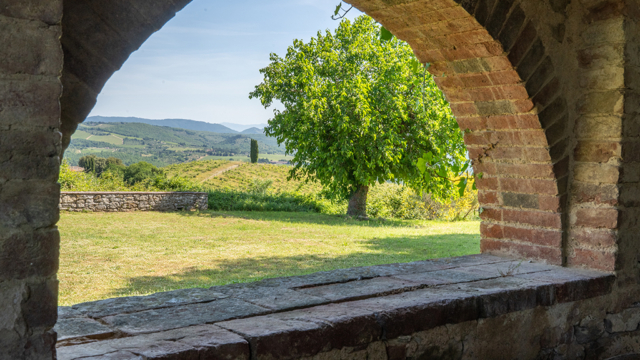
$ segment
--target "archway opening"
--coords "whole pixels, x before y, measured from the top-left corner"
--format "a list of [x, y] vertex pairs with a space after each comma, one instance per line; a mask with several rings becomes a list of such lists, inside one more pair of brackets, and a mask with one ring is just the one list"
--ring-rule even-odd
[[[375, 226], [368, 226], [356, 225], [356, 229], [367, 229], [368, 233], [363, 238], [366, 242], [361, 241], [360, 247], [356, 246], [351, 249], [351, 256], [347, 255], [344, 260], [339, 256], [335, 258], [332, 267], [327, 267], [326, 262], [321, 254], [307, 254], [311, 258], [316, 257], [317, 259], [311, 260], [312, 266], [301, 266], [299, 274], [322, 270], [349, 267], [359, 265], [371, 265], [386, 262], [395, 262], [419, 260], [436, 257], [460, 255], [478, 252], [477, 223], [468, 223], [463, 226], [458, 223], [453, 223], [441, 229], [436, 229], [433, 235], [439, 243], [421, 247], [419, 244], [428, 230], [417, 228], [420, 224], [409, 226], [413, 228], [407, 236], [400, 236], [394, 233], [382, 237], [376, 233], [378, 229], [388, 227], [393, 228], [393, 221], [388, 224], [378, 221]], [[124, 284], [112, 291], [108, 296], [116, 296], [146, 294], [163, 290], [169, 290], [184, 287], [191, 287], [195, 285], [204, 286], [223, 284], [229, 281], [219, 283], [202, 281], [203, 278], [211, 278], [228, 272], [232, 268], [237, 267], [239, 262], [244, 262], [246, 269], [242, 274], [247, 278], [255, 280], [266, 277], [295, 274], [279, 271], [283, 268], [290, 268], [304, 262], [304, 254], [295, 254], [284, 260], [273, 256], [273, 262], [266, 264], [270, 271], [264, 271], [264, 256], [261, 261], [258, 256], [247, 252], [243, 249], [246, 260], [238, 261], [228, 261], [216, 271], [207, 267], [205, 260], [187, 264], [179, 272], [171, 268], [181, 261], [179, 260], [156, 259], [148, 261], [143, 253], [133, 261], [139, 263], [133, 268], [139, 272], [150, 264], [167, 263], [157, 274], [129, 274]], [[109, 272], [124, 274], [122, 267], [112, 258], [132, 250], [121, 244], [112, 244], [101, 251], [106, 255], [106, 261], [100, 266], [109, 268]], [[166, 219], [161, 219], [156, 228], [150, 229], [140, 237], [150, 242], [161, 232], [170, 232], [172, 241], [186, 241], [180, 237], [181, 229], [176, 232], [169, 230], [172, 226], [168, 224]], [[319, 227], [312, 231], [314, 239], [302, 239], [298, 236], [290, 235], [284, 240], [302, 244], [312, 248], [325, 233]], [[120, 136], [127, 139], [136, 137], [121, 133], [107, 134], [104, 128], [97, 130], [87, 126], [79, 130], [86, 132], [90, 137], [95, 136], [102, 140], [110, 136], [116, 138]], [[106, 232], [90, 224], [82, 227], [87, 232], [91, 232], [93, 227], [96, 231], [91, 235], [99, 247], [110, 242], [109, 237], [102, 235]], [[172, 247], [165, 246], [152, 252], [169, 257], [179, 251]], [[473, 217], [475, 205], [470, 203], [467, 209], [462, 212], [453, 208], [457, 213], [452, 216]], [[113, 236], [123, 238], [130, 232], [130, 228], [112, 227]], [[86, 283], [89, 287], [97, 282], [89, 275], [84, 279], [77, 278], [76, 282]], [[301, 231], [299, 227], [293, 228], [278, 222], [280, 229], [291, 228], [286, 230], [292, 233]], [[153, 223], [154, 219], [148, 218], [144, 221], [136, 222], [133, 227], [144, 228], [143, 224]], [[202, 240], [200, 234], [184, 236], [190, 237], [189, 241], [196, 243]], [[304, 219], [299, 221], [287, 219], [283, 222], [300, 223], [318, 222], [320, 221]], [[66, 274], [64, 268], [60, 273], [60, 277], [63, 282], [62, 297], [66, 295], [64, 288], [64, 278]], [[344, 246], [337, 241], [331, 246], [340, 252], [344, 252], [339, 246]], [[345, 260], [358, 258], [358, 253], [364, 254], [358, 263]], [[258, 217], [248, 220], [260, 223], [266, 219]], [[379, 253], [379, 259], [374, 259], [369, 256], [373, 252]], [[242, 277], [238, 276], [230, 281], [243, 281]], [[106, 219], [117, 215], [109, 214], [102, 217]], [[76, 302], [63, 300], [63, 304], [71, 304]], [[340, 236], [336, 233], [329, 236], [336, 239]], [[282, 219], [272, 217], [269, 221], [278, 221]], [[116, 223], [120, 220], [106, 220], [110, 223]], [[283, 252], [289, 251], [290, 246], [285, 246]], [[264, 231], [257, 231], [257, 235], [268, 233]], [[455, 228], [460, 226], [464, 229], [457, 232]], [[75, 293], [89, 293], [75, 290]], [[84, 251], [93, 252], [87, 247]], [[62, 233], [65, 237], [65, 231], [63, 226]], [[225, 219], [216, 217], [216, 221]], [[453, 248], [447, 251], [446, 246]], [[392, 254], [385, 255], [385, 251]], [[194, 228], [199, 226], [191, 224]], [[111, 258], [107, 253], [112, 253]], [[315, 28], [311, 32], [319, 30]], [[79, 236], [83, 236], [81, 230]], [[95, 276], [98, 274], [86, 274]], [[104, 132], [99, 134], [95, 131]]]

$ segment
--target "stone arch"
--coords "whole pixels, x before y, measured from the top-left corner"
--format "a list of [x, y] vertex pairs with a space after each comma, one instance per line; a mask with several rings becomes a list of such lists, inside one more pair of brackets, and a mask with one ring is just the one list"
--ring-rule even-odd
[[[468, 131], [465, 138], [476, 172], [485, 175], [479, 182], [479, 197], [483, 208], [482, 251], [544, 261], [550, 263], [613, 270], [616, 262], [615, 229], [617, 225], [617, 188], [608, 190], [604, 197], [593, 195], [605, 189], [601, 184], [591, 184], [582, 176], [576, 177], [572, 170], [597, 168], [612, 157], [620, 156], [620, 145], [590, 140], [582, 141], [575, 133], [576, 120], [581, 114], [597, 112], [593, 102], [609, 103], [617, 101], [616, 93], [567, 98], [569, 78], [582, 63], [587, 69], [589, 61], [598, 63], [603, 56], [588, 51], [589, 41], [576, 41], [580, 27], [567, 21], [567, 11], [586, 13], [584, 21], [598, 23], [620, 15], [615, 9], [585, 8], [569, 1], [465, 0], [351, 0], [352, 4], [374, 18], [411, 45], [420, 60], [431, 63], [430, 71], [450, 102], [461, 128]], [[62, 41], [65, 58], [62, 80], [64, 89], [61, 101], [63, 148], [67, 146], [71, 135], [91, 110], [100, 91], [108, 79], [145, 40], [191, 0], [166, 0], [160, 1], [134, 0], [124, 3], [85, 0], [64, 2], [63, 34]], [[595, 74], [586, 86], [597, 87], [600, 79]], [[605, 225], [592, 220], [601, 216], [609, 220]], [[618, 180], [608, 180], [610, 188]], [[601, 240], [594, 244], [592, 235]]]

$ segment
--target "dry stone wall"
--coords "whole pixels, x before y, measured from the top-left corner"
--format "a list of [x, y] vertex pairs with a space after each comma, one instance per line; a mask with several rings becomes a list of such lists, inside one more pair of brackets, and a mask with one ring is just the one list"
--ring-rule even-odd
[[60, 199], [60, 209], [68, 211], [118, 212], [141, 211], [167, 211], [190, 210], [206, 210], [208, 207], [208, 194], [195, 192], [62, 192]]

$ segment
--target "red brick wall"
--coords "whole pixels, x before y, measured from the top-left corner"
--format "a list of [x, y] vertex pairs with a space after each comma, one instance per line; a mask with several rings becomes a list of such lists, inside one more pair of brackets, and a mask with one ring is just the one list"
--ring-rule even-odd
[[416, 1], [387, 7], [376, 1], [353, 1], [355, 5], [374, 17], [401, 39], [408, 41], [421, 61], [431, 63], [430, 71], [448, 99], [462, 129], [468, 131], [465, 140], [476, 173], [483, 173], [483, 178], [478, 180], [479, 198], [483, 208], [481, 231], [483, 252], [502, 254], [535, 259], [558, 265], [563, 263], [563, 211], [566, 201], [569, 159], [566, 154], [566, 101], [562, 98], [558, 79], [554, 77], [555, 71], [535, 28], [519, 5], [508, 1], [492, 3], [472, 1], [459, 4], [452, 0]]

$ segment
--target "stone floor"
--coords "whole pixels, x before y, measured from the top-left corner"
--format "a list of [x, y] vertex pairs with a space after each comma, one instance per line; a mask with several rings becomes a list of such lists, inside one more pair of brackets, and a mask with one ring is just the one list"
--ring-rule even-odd
[[269, 279], [253, 283], [219, 286], [206, 289], [186, 289], [138, 297], [115, 298], [59, 308], [59, 319], [55, 329], [58, 334], [58, 359], [187, 359], [195, 358], [230, 359], [269, 358], [295, 358], [314, 355], [319, 352], [374, 341], [382, 337], [389, 339], [449, 323], [455, 323], [517, 311], [598, 296], [610, 291], [614, 275], [590, 271], [564, 268], [485, 255], [463, 257], [345, 269], [294, 277]]

